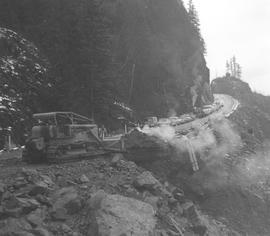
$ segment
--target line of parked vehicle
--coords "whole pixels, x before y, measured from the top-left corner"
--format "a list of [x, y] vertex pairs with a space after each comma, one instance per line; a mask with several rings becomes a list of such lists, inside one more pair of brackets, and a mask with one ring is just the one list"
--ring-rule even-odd
[[199, 109], [193, 113], [184, 114], [178, 117], [179, 116], [172, 116], [168, 118], [159, 118], [159, 119], [156, 117], [147, 117], [145, 123], [145, 125], [147, 125], [150, 127], [167, 126], [165, 125], [175, 126], [190, 122], [196, 119], [197, 118], [201, 118], [209, 115], [216, 111], [218, 111], [223, 105], [219, 103], [215, 102], [215, 103], [210, 105], [206, 105]]
[[196, 118], [194, 114], [187, 114], [180, 116], [181, 117], [174, 116], [167, 118], [159, 118], [159, 119], [156, 117], [147, 117], [145, 122], [144, 124], [149, 126], [150, 127], [166, 126], [167, 125], [175, 126], [189, 122], [195, 119]]

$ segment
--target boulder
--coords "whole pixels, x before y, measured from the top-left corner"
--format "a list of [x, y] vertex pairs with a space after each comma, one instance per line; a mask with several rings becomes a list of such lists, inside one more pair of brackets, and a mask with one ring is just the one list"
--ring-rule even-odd
[[79, 235], [78, 233], [73, 231], [68, 225], [64, 224], [62, 224], [60, 228], [61, 229], [61, 233], [66, 236], [79, 236]]
[[23, 189], [31, 196], [35, 196], [39, 194], [48, 194], [51, 189], [52, 191], [54, 187], [54, 183], [50, 177], [46, 175], [43, 175], [39, 173], [34, 169], [30, 169], [22, 168], [22, 177], [16, 178], [19, 180], [15, 182], [14, 187], [17, 188], [24, 187], [26, 182], [27, 183], [29, 184]]
[[17, 197], [12, 195], [12, 196], [2, 202], [3, 211], [7, 216], [14, 217], [19, 217], [23, 215], [25, 215], [38, 208], [41, 205], [34, 199], [29, 198], [25, 198]]
[[44, 218], [45, 220], [46, 214], [44, 210], [39, 208], [39, 209], [36, 210], [30, 213], [26, 218], [29, 223], [34, 227], [42, 226], [43, 222]]
[[148, 135], [145, 133], [137, 129], [134, 129], [133, 131], [129, 133], [124, 136], [125, 146], [125, 148], [129, 150], [136, 149], [149, 149], [153, 150], [154, 149], [158, 150], [167, 149], [169, 145], [168, 144], [168, 143], [157, 137]]
[[35, 199], [29, 198], [17, 198], [22, 209], [22, 212], [23, 214], [27, 214], [32, 211], [38, 208], [40, 205]]
[[29, 231], [33, 228], [31, 226], [26, 220], [22, 219], [8, 218], [10, 219], [8, 219], [1, 221], [0, 222], [0, 236], [10, 236], [8, 235], [15, 236], [35, 236]]
[[0, 220], [6, 219], [8, 217], [5, 212], [2, 206], [0, 204]]
[[98, 211], [96, 209], [96, 219], [98, 227], [99, 236], [118, 236], [122, 235], [131, 236], [148, 236], [153, 234], [156, 224], [155, 212], [153, 208], [150, 204], [145, 203], [132, 198], [128, 198], [120, 195], [107, 195], [102, 198]]
[[14, 183], [13, 186], [15, 189], [19, 189], [26, 186], [28, 182], [27, 182], [25, 178], [21, 177], [17, 177], [19, 178], [16, 178]]
[[192, 202], [188, 202], [182, 205], [184, 215], [186, 216], [189, 221], [191, 225], [191, 230], [195, 233], [201, 236], [205, 235], [205, 234], [207, 231], [207, 226], [204, 221], [203, 218], [204, 217], [201, 217], [199, 212], [196, 208], [194, 204]]
[[177, 235], [175, 234], [169, 234], [164, 230], [156, 230], [155, 232], [155, 236], [164, 236]]
[[[62, 175], [58, 175], [56, 179], [56, 183], [60, 188], [61, 186], [61, 188], [70, 186], [70, 182], [72, 181], [69, 180], [63, 176]], [[77, 183], [72, 182], [72, 186], [73, 185], [76, 185]]]
[[178, 201], [173, 197], [168, 197], [167, 202], [168, 200], [168, 204], [172, 209], [172, 207], [176, 207], [178, 203]]
[[80, 177], [79, 182], [83, 184], [88, 183], [90, 182], [89, 178], [85, 175], [84, 174]]
[[46, 183], [49, 187], [55, 186], [54, 185], [54, 183], [50, 177], [46, 175], [39, 175], [40, 178], [42, 182]]
[[66, 209], [64, 208], [57, 208], [52, 210], [50, 216], [51, 214], [52, 219], [58, 221], [64, 221], [68, 219], [68, 214]]
[[73, 214], [77, 212], [81, 209], [81, 201], [75, 188], [73, 187], [66, 187], [56, 191], [52, 197], [51, 202], [53, 203], [52, 208], [52, 215], [55, 217], [61, 214], [61, 218], [65, 218], [67, 217], [62, 217], [66, 214]]
[[5, 191], [2, 195], [2, 199], [3, 201], [8, 199], [14, 195], [8, 190], [9, 191]]
[[0, 203], [2, 199], [2, 197], [6, 189], [6, 185], [0, 182]]
[[194, 222], [198, 217], [198, 212], [195, 206], [192, 202], [186, 202], [186, 203], [182, 205], [183, 211], [184, 211], [184, 215], [189, 219]]
[[134, 181], [134, 186], [140, 189], [145, 189], [150, 191], [154, 191], [160, 188], [161, 188], [161, 183], [153, 176], [151, 172], [147, 171], [145, 171], [138, 176], [136, 178]]
[[128, 173], [132, 174], [136, 173], [137, 169], [137, 165], [132, 161], [127, 161], [123, 159], [121, 159], [117, 164], [117, 168], [123, 170], [128, 171]]
[[62, 224], [61, 226], [61, 230], [67, 235], [71, 233], [72, 231], [72, 229], [68, 226], [66, 224]]
[[174, 198], [180, 202], [180, 203], [184, 203], [185, 197], [183, 190], [179, 188], [175, 188], [172, 193]]
[[28, 168], [22, 168], [21, 172], [24, 177], [29, 178], [33, 177], [38, 176], [38, 174], [37, 170]]
[[42, 181], [39, 181], [37, 182], [32, 185], [31, 186], [29, 190], [29, 195], [31, 196], [35, 196], [39, 194], [47, 194], [49, 192], [50, 188], [50, 187], [47, 183]]
[[160, 201], [159, 197], [155, 196], [147, 196], [146, 198], [145, 196], [144, 202], [148, 203], [149, 204], [156, 210], [158, 209], [159, 201]]
[[33, 230], [32, 231], [35, 236], [53, 236], [53, 234], [48, 231], [48, 230], [44, 228], [39, 227]]
[[48, 207], [51, 207], [52, 205], [52, 204], [49, 199], [49, 198], [43, 195], [39, 194], [36, 196], [35, 197], [35, 198], [39, 203]]
[[22, 175], [28, 182], [33, 183], [37, 183], [41, 181], [45, 183], [50, 186], [53, 186], [54, 184], [54, 183], [50, 177], [46, 175], [41, 174], [36, 170], [34, 169], [22, 168], [22, 172], [21, 170]]
[[122, 154], [118, 153], [116, 155], [115, 153], [111, 161], [111, 166], [117, 166], [117, 165], [120, 161], [121, 160], [125, 159], [124, 158]]
[[88, 202], [88, 207], [89, 205], [90, 209], [92, 209], [96, 210], [100, 208], [102, 200], [107, 196], [107, 195], [104, 190], [98, 190], [97, 192], [93, 194]]

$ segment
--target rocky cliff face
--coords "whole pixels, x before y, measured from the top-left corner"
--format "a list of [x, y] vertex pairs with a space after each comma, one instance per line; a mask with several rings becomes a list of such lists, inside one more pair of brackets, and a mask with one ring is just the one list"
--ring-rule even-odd
[[[98, 121], [105, 123], [112, 118], [113, 103], [115, 99], [128, 105], [141, 117], [148, 115], [155, 115], [164, 116], [170, 114], [187, 112], [194, 105], [211, 102], [212, 96], [209, 86], [209, 73], [203, 54], [203, 45], [199, 36], [192, 24], [181, 0], [170, 0], [165, 2], [161, 0], [135, 0], [131, 1], [113, 0], [100, 1], [70, 0], [64, 2], [59, 0], [45, 2], [40, 0], [34, 1], [9, 1], [5, 0], [0, 2], [0, 25], [7, 27], [20, 33], [36, 44], [47, 57], [52, 65], [52, 73], [58, 82], [59, 98], [62, 108], [89, 115], [94, 111]], [[92, 87], [93, 97], [89, 95]]]
[[196, 99], [192, 105], [192, 98], [191, 87], [200, 100], [204, 90], [205, 98], [207, 93], [205, 89], [209, 83], [209, 71], [206, 64], [202, 50], [202, 43], [193, 28], [189, 20], [188, 14], [181, 1], [173, 0], [164, 2], [163, 0], [154, 1], [143, 0], [145, 1], [114, 1], [108, 9], [116, 9], [112, 14], [116, 19], [116, 31], [117, 39], [115, 44], [117, 58], [121, 65], [121, 71], [120, 76], [125, 78], [123, 85], [127, 92], [128, 102], [137, 110], [144, 114], [149, 113], [153, 115], [166, 115], [172, 111], [179, 113], [183, 112], [195, 105]]
[[214, 92], [215, 93], [228, 94], [235, 98], [240, 100], [243, 103], [248, 103], [250, 100], [252, 96], [252, 92], [250, 87], [249, 84], [241, 80], [228, 76], [226, 77], [216, 78], [216, 79], [212, 81], [211, 85]]

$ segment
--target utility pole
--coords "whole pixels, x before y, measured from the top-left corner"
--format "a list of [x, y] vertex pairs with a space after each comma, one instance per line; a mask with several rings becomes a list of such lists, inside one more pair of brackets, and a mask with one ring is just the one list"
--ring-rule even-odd
[[131, 76], [131, 81], [129, 95], [128, 104], [129, 106], [132, 98], [133, 89], [134, 85], [134, 78], [135, 74], [134, 76], [136, 64], [135, 63], [132, 65]]
[[[91, 49], [90, 62], [90, 86], [91, 86], [90, 91], [90, 95], [91, 111], [91, 117], [94, 121], [94, 62], [93, 58], [94, 52], [94, 45], [93, 38], [91, 38], [90, 45]], [[93, 32], [90, 34], [93, 35]]]
[[93, 66], [93, 59], [91, 55], [91, 63], [90, 67], [91, 65], [90, 74], [90, 82], [91, 80], [90, 87], [91, 85], [90, 92], [91, 108], [91, 117], [94, 121], [94, 86], [93, 71], [94, 67]]

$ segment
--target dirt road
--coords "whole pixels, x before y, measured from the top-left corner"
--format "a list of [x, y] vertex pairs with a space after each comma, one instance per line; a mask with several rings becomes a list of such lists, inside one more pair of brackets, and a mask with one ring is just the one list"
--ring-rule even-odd
[[195, 127], [199, 128], [205, 126], [203, 125], [207, 125], [208, 121], [212, 118], [220, 116], [224, 117], [228, 117], [236, 110], [240, 103], [235, 99], [232, 97], [228, 95], [222, 94], [214, 94], [215, 100], [215, 104], [221, 104], [222, 106], [221, 108], [208, 116], [202, 118], [198, 118], [193, 121], [183, 124], [180, 125], [176, 127], [176, 131], [180, 132], [184, 130], [189, 130]]
[[[228, 95], [222, 94], [214, 94], [215, 100], [217, 102], [218, 102], [224, 106], [220, 109], [220, 110], [216, 112], [218, 114], [220, 114], [226, 117], [228, 117], [237, 109], [240, 104], [237, 100], [232, 97]], [[212, 115], [216, 115], [214, 114], [216, 113], [212, 114]]]

